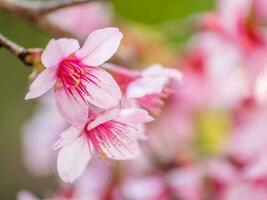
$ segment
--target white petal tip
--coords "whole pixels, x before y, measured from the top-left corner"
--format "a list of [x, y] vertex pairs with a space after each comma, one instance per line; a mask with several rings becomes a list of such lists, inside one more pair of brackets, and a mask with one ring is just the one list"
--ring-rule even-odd
[[25, 97], [25, 98], [23, 99], [28, 100], [32, 99], [31, 94], [28, 92]]

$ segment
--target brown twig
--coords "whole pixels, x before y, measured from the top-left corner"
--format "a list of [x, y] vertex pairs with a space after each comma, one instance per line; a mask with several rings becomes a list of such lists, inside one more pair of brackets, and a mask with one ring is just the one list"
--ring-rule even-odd
[[[11, 14], [21, 18], [28, 21], [33, 24], [39, 29], [50, 33], [54, 36], [67, 37], [73, 37], [73, 34], [66, 31], [50, 21], [46, 16], [46, 14], [59, 9], [84, 3], [91, 2], [97, 0], [54, 0], [47, 2], [37, 2], [22, 0], [0, 0], [0, 10]], [[3, 47], [7, 49], [12, 53], [18, 57], [23, 63], [29, 66], [33, 66], [36, 60], [40, 59], [40, 55], [42, 51], [41, 49], [27, 49], [17, 44], [10, 40], [0, 33], [0, 47]]]
[[28, 66], [32, 66], [34, 65], [36, 60], [39, 59], [42, 51], [42, 49], [27, 49], [23, 47], [12, 41], [0, 33], [0, 47], [6, 48], [8, 50], [18, 58], [26, 65]]
[[[72, 34], [57, 26], [50, 21], [45, 17], [45, 15], [53, 11], [63, 8], [80, 4], [95, 1], [97, 0], [55, 0], [47, 2], [37, 2], [22, 0], [0, 0], [0, 11], [3, 11], [11, 14], [21, 18], [28, 21], [33, 24], [38, 28], [43, 31], [49, 32], [55, 36], [68, 37], [72, 37], [73, 35]], [[103, 1], [105, 0], [100, 0]]]

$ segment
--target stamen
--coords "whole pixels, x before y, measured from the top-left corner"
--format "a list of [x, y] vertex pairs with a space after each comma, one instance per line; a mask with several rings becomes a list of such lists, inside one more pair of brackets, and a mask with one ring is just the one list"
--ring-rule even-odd
[[128, 146], [130, 144], [134, 141], [129, 137], [129, 133], [131, 129], [136, 130], [136, 129], [126, 124], [112, 120], [98, 126], [91, 130], [85, 130], [86, 134], [86, 135], [88, 139], [94, 147], [99, 156], [103, 155], [102, 152], [103, 152], [103, 148], [111, 155], [112, 155], [111, 148], [115, 148], [117, 152], [121, 154], [123, 156], [125, 156], [124, 152], [122, 151], [122, 147], [130, 153], [132, 153]]
[[77, 96], [76, 97], [74, 91], [76, 91], [83, 101], [86, 101], [87, 97], [91, 97], [90, 93], [87, 88], [85, 84], [92, 84], [100, 88], [99, 82], [101, 81], [97, 78], [97, 77], [90, 73], [90, 70], [96, 70], [97, 68], [85, 65], [78, 60], [79, 59], [71, 58], [67, 58], [60, 63], [59, 68], [57, 74], [59, 80], [60, 80], [67, 95], [72, 96], [73, 96], [76, 101], [78, 101]]

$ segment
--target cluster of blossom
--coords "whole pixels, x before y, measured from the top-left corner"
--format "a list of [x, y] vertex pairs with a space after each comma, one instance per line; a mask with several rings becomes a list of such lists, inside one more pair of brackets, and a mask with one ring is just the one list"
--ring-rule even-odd
[[[159, 65], [153, 65], [142, 71], [134, 71], [123, 68], [117, 65], [107, 64], [100, 70], [97, 66], [106, 61], [115, 51], [118, 45], [107, 56], [106, 47], [100, 59], [92, 49], [92, 39], [88, 39], [80, 50], [78, 46], [68, 53], [67, 58], [60, 56], [54, 61], [58, 46], [47, 47], [42, 59], [44, 66], [56, 66], [57, 70], [54, 81], [45, 79], [46, 86], [42, 91], [54, 86], [57, 106], [60, 116], [55, 111], [55, 107], [50, 94], [42, 99], [40, 110], [24, 129], [25, 162], [32, 172], [45, 175], [54, 170], [55, 155], [49, 146], [60, 148], [58, 159], [59, 175], [66, 181], [71, 181], [79, 176], [95, 151], [100, 157], [105, 156], [116, 159], [136, 158], [135, 160], [106, 164], [106, 159], [96, 160], [94, 164], [87, 168], [83, 175], [71, 185], [62, 184], [60, 190], [51, 195], [49, 199], [57, 200], [64, 199], [81, 200], [85, 199], [102, 200], [112, 199], [119, 200], [129, 199], [134, 200], [203, 200], [207, 199], [222, 200], [267, 200], [267, 160], [265, 154], [267, 150], [267, 35], [265, 24], [267, 20], [267, 0], [219, 0], [217, 9], [202, 15], [198, 23], [200, 30], [191, 40], [185, 53], [176, 57], [177, 63], [183, 74], [183, 85], [178, 84], [182, 76], [177, 70], [164, 68]], [[62, 66], [67, 69], [77, 66], [81, 67], [90, 66], [89, 80], [82, 79], [86, 84], [101, 85], [94, 88], [94, 95], [88, 88], [88, 93], [75, 85], [76, 79], [59, 72]], [[159, 113], [165, 96], [169, 96], [157, 120], [144, 127], [144, 123], [153, 120], [141, 107], [152, 113]], [[19, 193], [19, 200], [33, 200], [37, 199], [31, 193], [23, 191]], [[135, 158], [139, 152], [137, 141], [145, 139], [149, 137], [142, 149], [142, 156]], [[108, 79], [95, 72], [104, 70], [111, 73], [114, 77]], [[37, 96], [35, 92], [38, 85], [33, 83], [30, 95]], [[109, 83], [107, 90], [103, 90], [100, 79]], [[97, 100], [98, 96], [106, 95], [111, 101]], [[71, 124], [73, 126], [68, 129], [57, 139], [61, 131]], [[47, 73], [55, 74], [55, 69], [48, 67]], [[33, 153], [32, 148], [41, 153], [38, 158]], [[73, 83], [75, 90], [63, 87]], [[89, 112], [79, 106], [89, 107]], [[120, 33], [114, 29], [102, 29], [116, 32]], [[111, 137], [107, 130], [117, 137]], [[88, 117], [84, 118], [84, 110]]]

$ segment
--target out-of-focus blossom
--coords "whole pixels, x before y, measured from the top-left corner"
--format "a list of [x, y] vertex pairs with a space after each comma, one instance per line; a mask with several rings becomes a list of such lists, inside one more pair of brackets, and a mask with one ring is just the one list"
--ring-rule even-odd
[[93, 32], [89, 35], [82, 48], [80, 48], [78, 41], [74, 39], [69, 39], [65, 38], [56, 40], [52, 39], [48, 44], [41, 57], [43, 65], [47, 68], [33, 81], [25, 98], [30, 99], [39, 97], [53, 87], [55, 88], [55, 96], [58, 109], [62, 116], [73, 123], [76, 121], [78, 123], [87, 118], [88, 102], [101, 108], [110, 108], [116, 106], [119, 102], [121, 98], [121, 92], [119, 87], [110, 74], [97, 66], [101, 65], [113, 55], [119, 46], [122, 36], [122, 35], [117, 28], [104, 28]]
[[177, 70], [168, 68], [163, 68], [160, 64], [156, 64], [149, 67], [142, 72], [139, 78], [129, 84], [125, 95], [126, 99], [136, 99], [138, 104], [152, 112], [156, 113], [160, 113], [160, 107], [162, 104], [161, 98], [165, 96], [170, 92], [168, 86], [171, 80], [175, 80], [180, 82], [182, 78], [182, 74]]
[[166, 188], [165, 187], [164, 181], [161, 177], [153, 176], [143, 176], [141, 177], [131, 177], [127, 179], [127, 178], [122, 187], [123, 192], [123, 196], [127, 199], [136, 200], [167, 200]]
[[22, 131], [23, 135], [22, 136], [24, 156], [25, 160], [25, 164], [28, 169], [30, 173], [37, 175], [47, 175], [54, 171], [55, 167], [56, 155], [52, 148], [53, 145], [62, 131], [68, 127], [68, 123], [57, 113], [56, 108], [51, 98], [53, 98], [52, 92], [42, 98], [34, 116], [27, 122]]
[[266, 135], [267, 125], [265, 120], [266, 112], [266, 108], [261, 107], [260, 110], [251, 112], [251, 116], [248, 121], [246, 121], [238, 126], [234, 131], [230, 139], [229, 149], [228, 151], [231, 157], [237, 161], [242, 164], [255, 161], [258, 157], [262, 155], [266, 152], [266, 148], [267, 134]]
[[129, 101], [134, 100], [141, 106], [154, 113], [160, 113], [160, 108], [163, 103], [162, 98], [168, 96], [171, 90], [169, 87], [171, 80], [175, 80], [176, 81], [181, 82], [182, 78], [181, 72], [175, 69], [169, 68], [165, 68], [159, 64], [155, 64], [150, 66], [141, 72], [137, 71], [132, 71], [120, 68], [120, 67], [112, 65], [108, 65], [106, 68], [113, 72], [115, 78], [119, 84], [125, 92], [125, 96], [126, 102]]
[[259, 19], [260, 18], [261, 21], [266, 21], [267, 19], [267, 2], [264, 0], [254, 0], [253, 3], [253, 8], [255, 11], [256, 17], [257, 15]]
[[196, 166], [188, 166], [190, 167], [186, 167], [178, 169], [172, 171], [168, 174], [171, 188], [172, 188], [172, 192], [175, 194], [176, 198], [183, 200], [200, 200], [204, 199], [203, 186], [202, 182], [203, 174], [203, 173], [200, 167]]
[[[192, 41], [191, 52], [193, 49], [193, 53], [198, 53], [199, 51], [202, 58], [202, 63], [203, 73], [198, 75], [205, 81], [201, 82], [208, 85], [203, 87], [203, 89], [200, 94], [206, 95], [203, 90], [207, 90], [206, 98], [205, 103], [211, 106], [233, 106], [239, 102], [243, 98], [248, 94], [246, 90], [247, 86], [245, 73], [241, 67], [242, 65], [242, 56], [239, 49], [233, 45], [231, 41], [228, 41], [222, 37], [210, 32], [204, 32], [200, 34], [195, 36]], [[192, 77], [193, 81], [198, 77]], [[190, 92], [197, 91], [192, 89], [191, 89]], [[227, 82], [223, 81], [227, 79]], [[200, 87], [197, 84], [196, 87]]]
[[62, 9], [47, 15], [48, 20], [55, 24], [64, 30], [68, 32], [72, 33], [78, 37], [85, 39], [87, 35], [96, 30], [102, 28], [109, 26], [111, 24], [112, 16], [111, 12], [105, 5], [98, 2], [91, 2], [93, 3], [84, 4]]
[[266, 188], [259, 186], [243, 182], [240, 182], [236, 184], [231, 186], [226, 192], [225, 196], [224, 196], [223, 200], [240, 200], [238, 199], [247, 200], [265, 200], [267, 197], [267, 193]]
[[266, 102], [267, 98], [267, 68], [265, 68], [261, 74], [260, 73], [256, 81], [255, 86], [255, 96], [258, 101], [258, 102], [262, 103]]
[[209, 13], [203, 17], [202, 26], [224, 37], [228, 40], [232, 42], [237, 45], [244, 54], [248, 55], [258, 48], [263, 48], [266, 44], [266, 34], [264, 30], [261, 26], [257, 17], [262, 16], [261, 12], [264, 8], [264, 6], [259, 10], [260, 5], [264, 5], [261, 0], [257, 1], [251, 0], [238, 0], [234, 1], [228, 0], [219, 0], [217, 12]]
[[[91, 200], [105, 200], [105, 193], [108, 192], [112, 178], [112, 167], [105, 164], [104, 161], [98, 160], [95, 164], [90, 166], [85, 172], [84, 175], [71, 185], [62, 185], [55, 193], [48, 197], [46, 196], [45, 200], [87, 200], [89, 196]], [[27, 191], [23, 190], [18, 193], [17, 198], [19, 200], [35, 200], [39, 199], [31, 193]], [[101, 179], [99, 178], [101, 175]]]
[[55, 148], [60, 148], [58, 155], [58, 171], [61, 178], [67, 182], [71, 182], [81, 175], [81, 174], [85, 169], [88, 163], [92, 158], [95, 151], [100, 157], [105, 156], [112, 159], [121, 160], [136, 158], [140, 152], [135, 131], [138, 131], [135, 126], [154, 120], [145, 110], [136, 108], [120, 110], [116, 108], [113, 109], [107, 110], [95, 116], [91, 115], [86, 122], [75, 127], [73, 126], [62, 133], [60, 139], [55, 144]]

